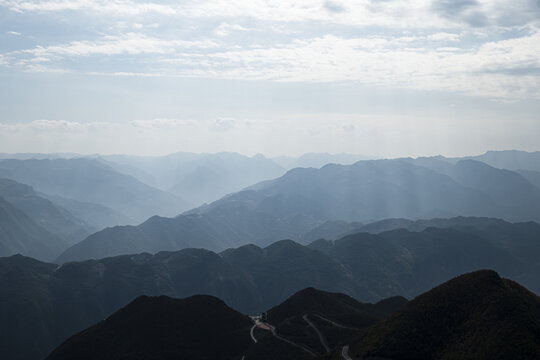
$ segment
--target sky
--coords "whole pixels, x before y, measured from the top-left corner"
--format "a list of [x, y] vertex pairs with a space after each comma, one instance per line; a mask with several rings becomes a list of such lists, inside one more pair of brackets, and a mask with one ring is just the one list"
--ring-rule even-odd
[[479, 154], [489, 150], [516, 149], [530, 151], [540, 150], [540, 0], [358, 0], [354, 1], [322, 0], [277, 1], [265, 0], [161, 1], [146, 0], [0, 0], [0, 152], [59, 152], [158, 155], [181, 151], [198, 152], [236, 151], [250, 156], [260, 152], [268, 156], [297, 155], [308, 152], [352, 153], [383, 157], [443, 155], [456, 156]]

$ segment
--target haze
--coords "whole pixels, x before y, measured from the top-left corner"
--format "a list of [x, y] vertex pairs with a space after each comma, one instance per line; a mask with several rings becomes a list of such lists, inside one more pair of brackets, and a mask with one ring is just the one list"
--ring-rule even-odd
[[268, 156], [297, 155], [307, 152], [355, 153], [383, 157], [430, 155], [460, 156], [504, 149], [537, 150], [540, 127], [540, 4], [537, 0], [391, 1], [303, 1], [293, 4], [282, 1], [103, 1], [99, 0], [25, 1], [0, 0], [0, 152], [38, 152], [117, 153], [159, 155], [180, 151], [201, 152], [234, 151], [249, 155], [263, 153]]

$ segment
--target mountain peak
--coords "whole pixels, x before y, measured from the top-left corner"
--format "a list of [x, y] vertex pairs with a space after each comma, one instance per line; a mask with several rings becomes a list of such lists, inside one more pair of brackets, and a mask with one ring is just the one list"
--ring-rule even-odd
[[357, 357], [374, 356], [395, 359], [428, 359], [439, 358], [444, 359], [463, 358], [486, 359], [531, 359], [540, 357], [540, 299], [516, 283], [501, 278], [494, 270], [481, 270], [457, 277], [419, 296], [382, 322], [373, 326], [360, 336], [351, 349], [352, 355]]
[[[150, 297], [141, 295], [126, 306], [104, 320], [84, 331], [71, 337], [49, 355], [48, 360], [75, 359], [86, 360], [104, 358], [140, 360], [145, 359], [161, 359], [170, 360], [183, 358], [188, 359], [207, 359], [211, 358], [230, 359], [241, 356], [242, 351], [250, 345], [249, 329], [251, 325], [250, 319], [230, 308], [220, 299], [207, 295], [197, 295], [182, 299], [175, 299], [164, 296]], [[213, 346], [207, 346], [210, 338]]]

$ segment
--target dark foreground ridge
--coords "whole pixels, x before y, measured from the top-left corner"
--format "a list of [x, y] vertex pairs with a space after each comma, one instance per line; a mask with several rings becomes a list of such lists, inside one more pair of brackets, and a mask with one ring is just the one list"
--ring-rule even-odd
[[407, 302], [404, 298], [392, 298], [376, 304], [363, 304], [344, 294], [325, 292], [310, 287], [296, 293], [284, 302], [265, 313], [264, 319], [252, 319], [233, 310], [215, 296], [197, 295], [183, 299], [175, 299], [164, 296], [155, 297], [141, 296], [106, 319], [71, 337], [50, 354], [47, 360], [77, 359], [194, 359], [310, 359], [324, 354], [343, 340], [355, 334], [358, 330], [378, 322], [385, 314], [394, 312]]
[[46, 360], [73, 359], [221, 359], [225, 360], [306, 359], [404, 359], [540, 359], [540, 299], [517, 283], [500, 277], [495, 271], [482, 270], [454, 278], [407, 303], [403, 298], [388, 299], [376, 304], [363, 304], [343, 294], [325, 292], [310, 288], [302, 290], [258, 318], [252, 320], [228, 307], [217, 298], [199, 295], [180, 300], [166, 297], [140, 297], [105, 320], [70, 338], [54, 351]]
[[275, 306], [265, 314], [267, 322], [273, 327], [273, 331], [262, 331], [256, 328], [254, 335], [257, 341], [246, 353], [246, 359], [271, 360], [269, 359], [295, 360], [316, 358], [326, 353], [362, 329], [374, 324], [400, 308], [408, 301], [403, 297], [395, 297], [383, 300], [375, 304], [362, 303], [344, 294], [327, 292], [311, 288], [307, 288], [298, 292], [279, 305]]
[[[419, 360], [427, 359], [540, 359], [540, 298], [513, 281], [500, 278], [496, 272], [484, 270], [460, 276], [443, 284], [420, 296], [386, 319], [358, 335], [356, 339], [351, 341], [349, 352], [352, 359], [363, 359], [373, 357], [398, 360], [413, 359]], [[331, 359], [342, 359], [341, 349], [337, 349]]]
[[165, 296], [153, 297], [141, 296], [108, 318], [67, 340], [50, 355], [46, 360], [77, 359], [81, 360], [100, 359], [161, 360], [174, 359], [234, 359], [239, 357], [244, 349], [250, 345], [249, 329], [251, 322], [249, 318], [228, 307], [224, 302], [212, 296], [198, 295], [183, 299], [173, 299]]

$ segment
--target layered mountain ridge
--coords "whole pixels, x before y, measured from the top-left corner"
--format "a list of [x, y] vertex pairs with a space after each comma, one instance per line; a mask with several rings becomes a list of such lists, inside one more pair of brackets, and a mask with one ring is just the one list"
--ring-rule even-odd
[[[326, 165], [320, 169], [298, 168], [290, 171], [280, 178], [262, 182], [170, 219], [154, 217], [137, 227], [119, 227], [94, 234], [64, 253], [58, 261], [81, 260], [87, 258], [97, 258], [125, 253], [154, 252], [158, 249], [175, 250], [195, 245], [218, 251], [250, 243], [263, 246], [281, 239], [289, 238], [301, 241], [307, 232], [329, 221], [359, 222], [364, 223], [382, 219], [403, 217], [415, 219], [437, 217], [449, 217], [454, 215], [496, 217], [513, 221], [540, 220], [540, 190], [517, 173], [493, 168], [485, 164], [471, 160], [460, 161], [455, 165], [443, 161], [447, 174], [443, 174], [432, 169], [403, 160], [378, 160], [374, 161], [361, 161], [351, 165]], [[439, 164], [442, 160], [432, 160]]]
[[166, 297], [139, 297], [106, 319], [71, 337], [50, 354], [49, 360], [110, 358], [119, 359], [168, 359], [188, 357], [195, 360], [216, 357], [226, 360], [271, 359], [393, 359], [508, 359], [534, 359], [540, 357], [540, 299], [517, 283], [500, 277], [495, 271], [481, 270], [451, 279], [410, 301], [396, 298], [375, 304], [362, 304], [342, 294], [325, 292], [311, 288], [301, 290], [263, 315], [252, 320], [228, 307], [225, 303], [214, 297], [198, 295], [183, 299], [173, 299]]

